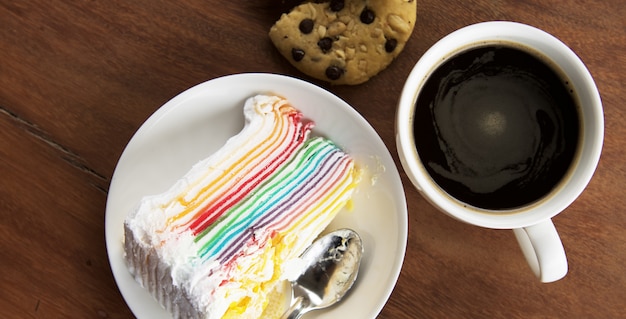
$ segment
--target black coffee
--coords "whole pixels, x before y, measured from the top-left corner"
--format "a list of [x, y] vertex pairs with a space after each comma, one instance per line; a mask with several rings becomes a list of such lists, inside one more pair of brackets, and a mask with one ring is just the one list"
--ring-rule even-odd
[[417, 151], [428, 172], [442, 189], [459, 200], [476, 207], [498, 210], [515, 208], [536, 201], [551, 191], [565, 175], [576, 153], [579, 137], [580, 126], [577, 104], [567, 81], [543, 60], [512, 46], [498, 44], [468, 49], [450, 58], [429, 77], [417, 100], [414, 121], [414, 134]]

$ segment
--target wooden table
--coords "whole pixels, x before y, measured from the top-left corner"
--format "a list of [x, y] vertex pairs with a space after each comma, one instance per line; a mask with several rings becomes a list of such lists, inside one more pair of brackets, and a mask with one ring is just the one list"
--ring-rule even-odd
[[107, 258], [104, 233], [105, 204], [110, 180], [120, 154], [134, 132], [151, 113], [176, 94], [196, 84], [223, 75], [246, 72], [267, 72], [291, 75], [324, 86], [357, 109], [381, 135], [398, 164], [394, 139], [394, 112], [403, 83], [412, 66], [429, 47], [446, 34], [466, 25], [489, 20], [512, 20], [534, 25], [562, 39], [582, 58], [597, 82], [604, 104], [606, 131], [603, 155], [593, 180], [581, 197], [554, 221], [565, 245], [570, 267], [567, 277], [555, 283], [540, 284], [531, 273], [510, 231], [481, 229], [458, 222], [436, 211], [416, 192], [402, 172], [409, 213], [409, 237], [404, 266], [392, 296], [380, 314], [380, 318], [544, 317], [557, 318], [626, 318], [626, 201], [623, 188], [626, 183], [626, 60], [626, 6], [619, 0], [591, 1], [419, 1], [417, 26], [404, 52], [387, 70], [360, 86], [330, 86], [308, 78], [291, 67], [277, 52], [266, 35], [272, 23], [296, 1], [266, 0], [228, 1], [204, 0], [66, 1], [29, 0], [0, 2], [0, 318], [133, 318], [116, 287]]

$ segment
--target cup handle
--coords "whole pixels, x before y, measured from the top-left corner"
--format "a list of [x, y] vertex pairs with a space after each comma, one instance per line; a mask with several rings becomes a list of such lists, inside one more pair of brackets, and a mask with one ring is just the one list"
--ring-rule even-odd
[[568, 270], [567, 260], [561, 240], [551, 219], [548, 219], [537, 224], [522, 228], [512, 229], [515, 235], [523, 253], [530, 267], [541, 282], [547, 283], [559, 280], [565, 276]]

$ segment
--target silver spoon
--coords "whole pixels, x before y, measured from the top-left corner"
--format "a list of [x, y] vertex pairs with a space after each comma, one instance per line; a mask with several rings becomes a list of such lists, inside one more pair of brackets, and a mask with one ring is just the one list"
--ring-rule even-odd
[[306, 249], [300, 258], [304, 263], [302, 272], [296, 280], [291, 281], [292, 291], [292, 300], [290, 308], [280, 319], [296, 319], [310, 311], [328, 307], [340, 301], [356, 280], [363, 250], [361, 239], [357, 233], [349, 229], [340, 229], [323, 236]]

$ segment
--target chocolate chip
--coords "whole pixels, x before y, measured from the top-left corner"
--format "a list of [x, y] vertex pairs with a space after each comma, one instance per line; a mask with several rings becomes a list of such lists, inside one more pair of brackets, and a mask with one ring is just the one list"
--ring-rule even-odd
[[362, 12], [360, 16], [360, 21], [365, 24], [370, 24], [374, 21], [375, 17], [375, 13], [370, 9], [366, 7]]
[[295, 48], [293, 48], [291, 52], [292, 56], [293, 59], [297, 62], [301, 61], [305, 55], [305, 51], [301, 49]]
[[314, 26], [314, 22], [312, 19], [306, 18], [301, 21], [299, 25], [299, 30], [304, 34], [308, 34], [312, 32]]
[[326, 53], [327, 52], [332, 48], [332, 44], [333, 40], [329, 37], [323, 37], [325, 38], [320, 39], [317, 44], [322, 51], [322, 52]]
[[345, 4], [344, 0], [332, 0], [330, 3], [329, 7], [333, 12], [337, 12], [343, 9]]
[[330, 80], [336, 80], [340, 78], [343, 75], [344, 71], [343, 69], [337, 66], [330, 66], [326, 69], [325, 74]]
[[396, 39], [387, 39], [385, 44], [385, 48], [386, 52], [390, 53], [394, 51], [397, 46], [398, 43]]

